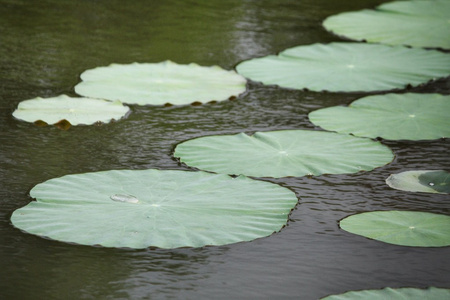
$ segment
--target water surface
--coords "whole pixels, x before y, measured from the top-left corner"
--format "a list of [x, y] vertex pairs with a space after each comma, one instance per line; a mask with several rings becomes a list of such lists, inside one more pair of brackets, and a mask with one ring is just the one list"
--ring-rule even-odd
[[[276, 53], [288, 47], [341, 40], [321, 28], [321, 21], [328, 16], [339, 12], [373, 7], [385, 1], [377, 0], [332, 1], [328, 0], [280, 1], [231, 0], [227, 1], [176, 0], [159, 1], [125, 1], [0, 0], [0, 299], [254, 299], [269, 298], [314, 299], [351, 290], [391, 287], [450, 287], [450, 248], [419, 248], [390, 245], [343, 232], [338, 227], [338, 221], [351, 214], [365, 211], [397, 209], [450, 214], [449, 196], [391, 190], [383, 181], [389, 174], [414, 169], [450, 169], [449, 139], [423, 142], [382, 141], [394, 150], [396, 157], [392, 163], [373, 171], [347, 175], [325, 175], [316, 177], [266, 179], [292, 189], [299, 198], [299, 204], [292, 213], [287, 227], [270, 237], [225, 246], [167, 250], [157, 249], [135, 250], [113, 249], [74, 245], [45, 239], [24, 233], [13, 227], [9, 220], [13, 211], [31, 202], [28, 192], [35, 185], [48, 179], [68, 174], [115, 169], [145, 169], [150, 168], [190, 170], [171, 157], [175, 145], [187, 139], [207, 135], [289, 129], [318, 129], [306, 118], [309, 112], [318, 108], [347, 104], [365, 94], [319, 93], [292, 90], [250, 82], [246, 93], [234, 100], [199, 106], [146, 107], [134, 106], [128, 119], [101, 126], [79, 126], [63, 131], [51, 126], [42, 128], [14, 119], [11, 114], [21, 100], [65, 94], [75, 97], [74, 88], [84, 70], [113, 63], [157, 62], [169, 59], [178, 63], [196, 62], [201, 65], [217, 65], [229, 70], [242, 60]], [[436, 92], [450, 94], [450, 80], [441, 81], [411, 90], [417, 92]]]

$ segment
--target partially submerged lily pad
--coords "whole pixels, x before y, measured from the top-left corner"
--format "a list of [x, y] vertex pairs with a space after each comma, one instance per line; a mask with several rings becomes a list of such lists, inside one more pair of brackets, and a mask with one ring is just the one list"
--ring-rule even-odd
[[13, 116], [18, 119], [28, 122], [40, 124], [44, 122], [48, 124], [56, 124], [64, 120], [72, 125], [78, 125], [82, 124], [89, 125], [99, 122], [108, 123], [113, 119], [118, 120], [125, 116], [130, 111], [129, 107], [125, 106], [119, 101], [114, 102], [96, 99], [84, 98], [74, 98], [63, 95], [51, 98], [36, 98], [20, 102], [17, 109], [13, 112]]
[[450, 193], [450, 173], [446, 171], [442, 170], [415, 170], [411, 171], [407, 171], [396, 174], [392, 174], [386, 179], [386, 183], [392, 188], [405, 191], [417, 192], [438, 193]]
[[350, 291], [342, 294], [336, 295], [331, 295], [320, 299], [323, 300], [361, 300], [363, 299], [378, 300], [437, 300], [450, 299], [450, 289], [431, 287], [427, 289], [409, 288], [387, 288], [376, 290], [372, 290]]
[[353, 12], [346, 12], [329, 17], [323, 22], [323, 26], [328, 30], [334, 33], [351, 39], [360, 41], [365, 40], [369, 42], [376, 42], [393, 45], [407, 45], [419, 47], [435, 47], [447, 49], [450, 48], [450, 24], [449, 20], [450, 10], [450, 1], [446, 0], [437, 0], [429, 1], [417, 0], [415, 1], [399, 1], [383, 4], [379, 6], [374, 10], [369, 9]]
[[392, 161], [393, 155], [390, 149], [380, 143], [369, 139], [334, 133], [320, 131], [298, 130], [284, 130], [268, 132], [258, 132], [250, 136], [246, 134], [207, 136], [186, 141], [177, 145], [173, 156], [179, 157], [181, 162], [193, 167], [213, 172], [238, 175], [243, 174], [248, 176], [269, 177], [301, 176], [310, 175], [354, 173], [365, 170], [370, 170], [388, 163]]
[[75, 86], [76, 93], [85, 96], [110, 100], [119, 100], [125, 103], [143, 105], [163, 105], [168, 103], [176, 105], [182, 105], [197, 102], [221, 101], [240, 94], [246, 90], [246, 79], [235, 72], [225, 70], [217, 66], [205, 67], [193, 63], [186, 65], [177, 64], [170, 61], [158, 63], [112, 64], [106, 67], [100, 67], [88, 70], [81, 74], [82, 82]]
[[375, 138], [379, 137], [390, 140], [429, 140], [447, 137], [450, 137], [450, 96], [437, 94], [392, 94], [378, 95], [365, 97], [355, 101], [347, 107], [339, 106], [325, 108], [314, 111], [309, 114], [309, 119], [316, 125], [328, 130], [343, 133], [350, 133], [356, 136], [361, 136]]
[[293, 192], [278, 185], [241, 176], [236, 178], [221, 174], [167, 170], [148, 170], [118, 170], [69, 175], [49, 180], [35, 186], [29, 194], [36, 199], [13, 213], [11, 219], [13, 225], [29, 233], [61, 241], [89, 245], [99, 245], [107, 247], [145, 248], [151, 246], [163, 248], [192, 247], [201, 247], [207, 245], [221, 245], [251, 240], [269, 235], [280, 230], [286, 224], [288, 216], [298, 200]]
[[441, 247], [450, 245], [450, 216], [425, 212], [399, 211], [377, 211], [362, 213], [350, 216], [340, 221], [340, 228], [351, 233], [392, 244], [406, 246], [429, 247]]
[[441, 77], [446, 77], [450, 75], [450, 55], [434, 50], [428, 50], [398, 46], [394, 47], [376, 44], [354, 43], [332, 43], [328, 44], [316, 44], [296, 47], [284, 50], [277, 56], [271, 55], [242, 62], [236, 68], [240, 74], [255, 81], [259, 81], [265, 84], [273, 84], [288, 88], [301, 89], [305, 88], [314, 91], [321, 91], [325, 90], [335, 92], [380, 91], [404, 88], [408, 85], [416, 86]]

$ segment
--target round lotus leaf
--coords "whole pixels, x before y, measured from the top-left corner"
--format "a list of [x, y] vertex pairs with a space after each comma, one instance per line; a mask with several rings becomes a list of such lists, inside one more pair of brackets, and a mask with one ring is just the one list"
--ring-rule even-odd
[[323, 300], [361, 300], [363, 299], [378, 300], [439, 300], [450, 299], [450, 289], [439, 288], [431, 287], [427, 289], [409, 288], [386, 288], [378, 290], [372, 290], [350, 291], [342, 294], [336, 295], [331, 295], [320, 299]]
[[98, 122], [108, 123], [113, 119], [117, 120], [125, 116], [130, 111], [129, 107], [125, 106], [119, 101], [114, 102], [87, 98], [72, 98], [65, 95], [51, 98], [36, 98], [20, 102], [17, 109], [13, 112], [13, 116], [18, 119], [28, 122], [42, 121], [49, 124], [54, 124], [64, 120], [68, 121], [72, 125], [77, 125], [82, 124], [89, 125]]
[[232, 135], [223, 135], [202, 137], [186, 141], [176, 146], [174, 156], [180, 158], [180, 161], [197, 168], [218, 173], [264, 177], [277, 177], [331, 174], [355, 173], [363, 170], [367, 171], [391, 162], [393, 158], [392, 150], [378, 142], [373, 141], [369, 139], [340, 134], [321, 131], [299, 130], [283, 130], [268, 132], [258, 132], [250, 136], [243, 133]]
[[356, 136], [370, 137], [375, 138], [379, 137], [390, 140], [429, 140], [447, 137], [450, 137], [450, 96], [437, 94], [390, 94], [371, 96], [365, 97], [355, 101], [347, 107], [339, 106], [325, 108], [314, 111], [309, 114], [309, 119], [316, 125], [328, 130], [343, 133], [350, 133]]
[[398, 46], [394, 47], [380, 44], [350, 43], [331, 43], [329, 44], [316, 44], [291, 48], [283, 51], [277, 56], [271, 55], [242, 62], [236, 68], [240, 74], [255, 81], [259, 81], [265, 84], [272, 84], [287, 88], [300, 89], [308, 89], [314, 91], [352, 92], [363, 91], [380, 91], [405, 88], [408, 84], [414, 86], [422, 84], [440, 77], [446, 77], [450, 75], [450, 54], [444, 53], [434, 50], [428, 50]]
[[125, 103], [143, 105], [163, 105], [168, 103], [176, 105], [189, 104], [195, 102], [221, 101], [240, 94], [246, 90], [246, 79], [235, 72], [225, 70], [217, 66], [205, 67], [192, 63], [187, 65], [183, 65], [168, 61], [157, 63], [110, 64], [110, 66], [94, 68], [81, 73], [82, 82], [75, 86], [76, 93], [85, 96], [110, 100], [119, 100]]
[[424, 212], [400, 211], [377, 211], [362, 213], [350, 216], [340, 221], [340, 227], [344, 230], [348, 232], [391, 244], [406, 246], [429, 247], [441, 247], [450, 245], [450, 216]]
[[440, 193], [450, 193], [450, 173], [443, 170], [415, 170], [413, 171], [407, 171], [396, 174], [391, 175], [386, 179], [386, 183], [392, 188], [405, 191], [417, 192]]
[[37, 200], [13, 212], [11, 219], [14, 226], [32, 234], [61, 241], [87, 245], [100, 245], [106, 247], [146, 248], [151, 246], [163, 248], [192, 247], [201, 247], [207, 245], [221, 245], [252, 240], [270, 235], [285, 226], [289, 214], [298, 201], [295, 194], [288, 189], [272, 183], [254, 180], [242, 176], [235, 178], [221, 174], [167, 170], [117, 170], [69, 175], [49, 180], [35, 186], [29, 194]]
[[369, 42], [377, 42], [392, 45], [408, 45], [418, 47], [427, 47], [450, 48], [450, 24], [449, 20], [450, 10], [450, 1], [446, 0], [440, 0], [426, 1], [421, 0], [417, 1], [398, 1], [385, 4], [378, 6], [375, 11], [367, 9], [355, 12], [347, 12], [329, 17], [323, 22], [323, 26], [328, 30], [334, 33], [351, 39], [360, 41], [365, 40]]

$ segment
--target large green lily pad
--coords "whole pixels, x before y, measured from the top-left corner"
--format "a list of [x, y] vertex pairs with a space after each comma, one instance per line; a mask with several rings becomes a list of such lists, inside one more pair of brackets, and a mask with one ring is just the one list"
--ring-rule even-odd
[[118, 170], [69, 175], [49, 180], [34, 187], [29, 194], [36, 199], [13, 213], [11, 219], [13, 225], [29, 233], [61, 241], [87, 245], [99, 245], [107, 247], [145, 248], [151, 246], [163, 248], [192, 247], [229, 244], [268, 236], [285, 226], [289, 214], [296, 204], [298, 200], [293, 192], [276, 184], [253, 180], [242, 176], [235, 178], [228, 176], [207, 173], [165, 170]]
[[250, 136], [243, 133], [232, 135], [223, 135], [202, 137], [186, 141], [176, 146], [174, 156], [179, 158], [183, 162], [190, 166], [209, 171], [220, 173], [264, 177], [276, 177], [333, 174], [354, 173], [364, 170], [370, 170], [388, 163], [392, 161], [393, 155], [389, 148], [379, 143], [369, 139], [334, 133], [320, 131], [300, 130], [284, 130], [268, 132], [258, 132]]
[[359, 235], [392, 244], [406, 246], [429, 247], [441, 247], [450, 245], [450, 216], [424, 212], [400, 211], [377, 211], [362, 213], [350, 216], [340, 221], [340, 227], [344, 230]]
[[176, 105], [189, 104], [195, 102], [221, 101], [240, 94], [246, 90], [246, 79], [235, 72], [225, 70], [217, 66], [205, 67], [193, 63], [186, 65], [177, 64], [170, 61], [158, 63], [112, 64], [106, 67], [100, 67], [88, 70], [81, 74], [82, 82], [75, 86], [76, 93], [85, 96], [110, 100], [119, 100], [125, 103], [143, 105], [163, 105], [168, 103]]
[[329, 17], [323, 22], [323, 26], [328, 30], [334, 33], [351, 39], [360, 41], [365, 40], [369, 42], [376, 42], [393, 45], [407, 45], [419, 47], [427, 47], [450, 48], [450, 24], [449, 20], [450, 10], [450, 1], [446, 0], [437, 0], [429, 1], [418, 0], [414, 1], [399, 1], [383, 4], [379, 6], [374, 10], [367, 9], [355, 12], [347, 12]]
[[407, 171], [396, 174], [392, 174], [386, 179], [386, 183], [392, 188], [405, 191], [417, 192], [438, 193], [450, 193], [450, 173], [446, 171], [442, 170], [415, 170], [411, 171]]
[[28, 122], [42, 121], [50, 124], [54, 124], [66, 119], [72, 125], [77, 125], [82, 124], [89, 125], [98, 122], [108, 123], [113, 119], [117, 120], [125, 116], [130, 111], [129, 107], [125, 106], [119, 101], [114, 102], [96, 99], [84, 98], [74, 98], [63, 95], [51, 98], [36, 98], [20, 102], [17, 109], [13, 112], [13, 116], [18, 119]]
[[361, 300], [363, 299], [378, 300], [437, 300], [450, 299], [450, 289], [439, 288], [431, 287], [427, 289], [409, 288], [386, 288], [378, 290], [372, 290], [350, 291], [342, 294], [336, 295], [331, 295], [320, 299], [323, 300]]
[[331, 43], [329, 44], [316, 44], [291, 48], [283, 51], [277, 56], [271, 55], [242, 62], [236, 68], [240, 74], [255, 81], [259, 81], [265, 84], [272, 84], [287, 88], [301, 89], [305, 88], [314, 91], [352, 92], [363, 91], [379, 91], [401, 89], [408, 85], [416, 86], [441, 77], [446, 77], [450, 75], [450, 55], [434, 50], [428, 50], [399, 46], [395, 47], [377, 44], [353, 43]]
[[450, 137], [450, 96], [437, 94], [391, 94], [371, 96], [365, 97], [355, 101], [347, 107], [338, 106], [321, 109], [314, 111], [309, 114], [309, 118], [314, 124], [327, 130], [345, 133], [350, 133], [356, 136], [361, 136], [375, 138], [380, 137], [390, 140], [429, 140], [447, 137]]

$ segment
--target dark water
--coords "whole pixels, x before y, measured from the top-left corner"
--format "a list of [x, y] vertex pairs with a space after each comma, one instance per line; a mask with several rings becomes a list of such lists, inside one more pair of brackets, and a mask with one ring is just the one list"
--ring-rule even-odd
[[[343, 232], [338, 227], [338, 220], [357, 212], [392, 209], [450, 213], [449, 196], [395, 191], [386, 186], [384, 180], [389, 174], [414, 169], [450, 169], [449, 140], [418, 142], [382, 142], [392, 148], [397, 158], [390, 164], [370, 172], [347, 175], [327, 175], [311, 178], [265, 179], [293, 189], [301, 200], [292, 213], [287, 227], [277, 234], [254, 241], [217, 247], [175, 249], [124, 250], [72, 245], [25, 234], [12, 226], [9, 219], [13, 211], [31, 201], [28, 192], [35, 185], [48, 179], [68, 174], [114, 169], [188, 169], [170, 156], [176, 144], [190, 138], [212, 134], [314, 128], [307, 118], [309, 112], [319, 108], [348, 103], [365, 94], [312, 93], [250, 83], [247, 92], [236, 100], [198, 106], [152, 107], [132, 106], [132, 114], [121, 122], [100, 126], [78, 126], [65, 131], [52, 127], [41, 128], [14, 119], [11, 114], [20, 101], [36, 97], [49, 97], [64, 94], [75, 96], [73, 88], [79, 81], [79, 74], [87, 69], [112, 63], [155, 62], [169, 59], [178, 63], [196, 62], [201, 65], [217, 65], [230, 70], [241, 60], [276, 53], [288, 47], [340, 40], [321, 28], [321, 21], [327, 16], [338, 12], [373, 7], [385, 1], [361, 0], [254, 1], [250, 0], [209, 1], [122, 1], [0, 0], [0, 299], [265, 299], [314, 299], [351, 290], [391, 287], [450, 287], [450, 248], [418, 248], [390, 245]], [[450, 79], [413, 89], [417, 92], [438, 92], [450, 95]]]

